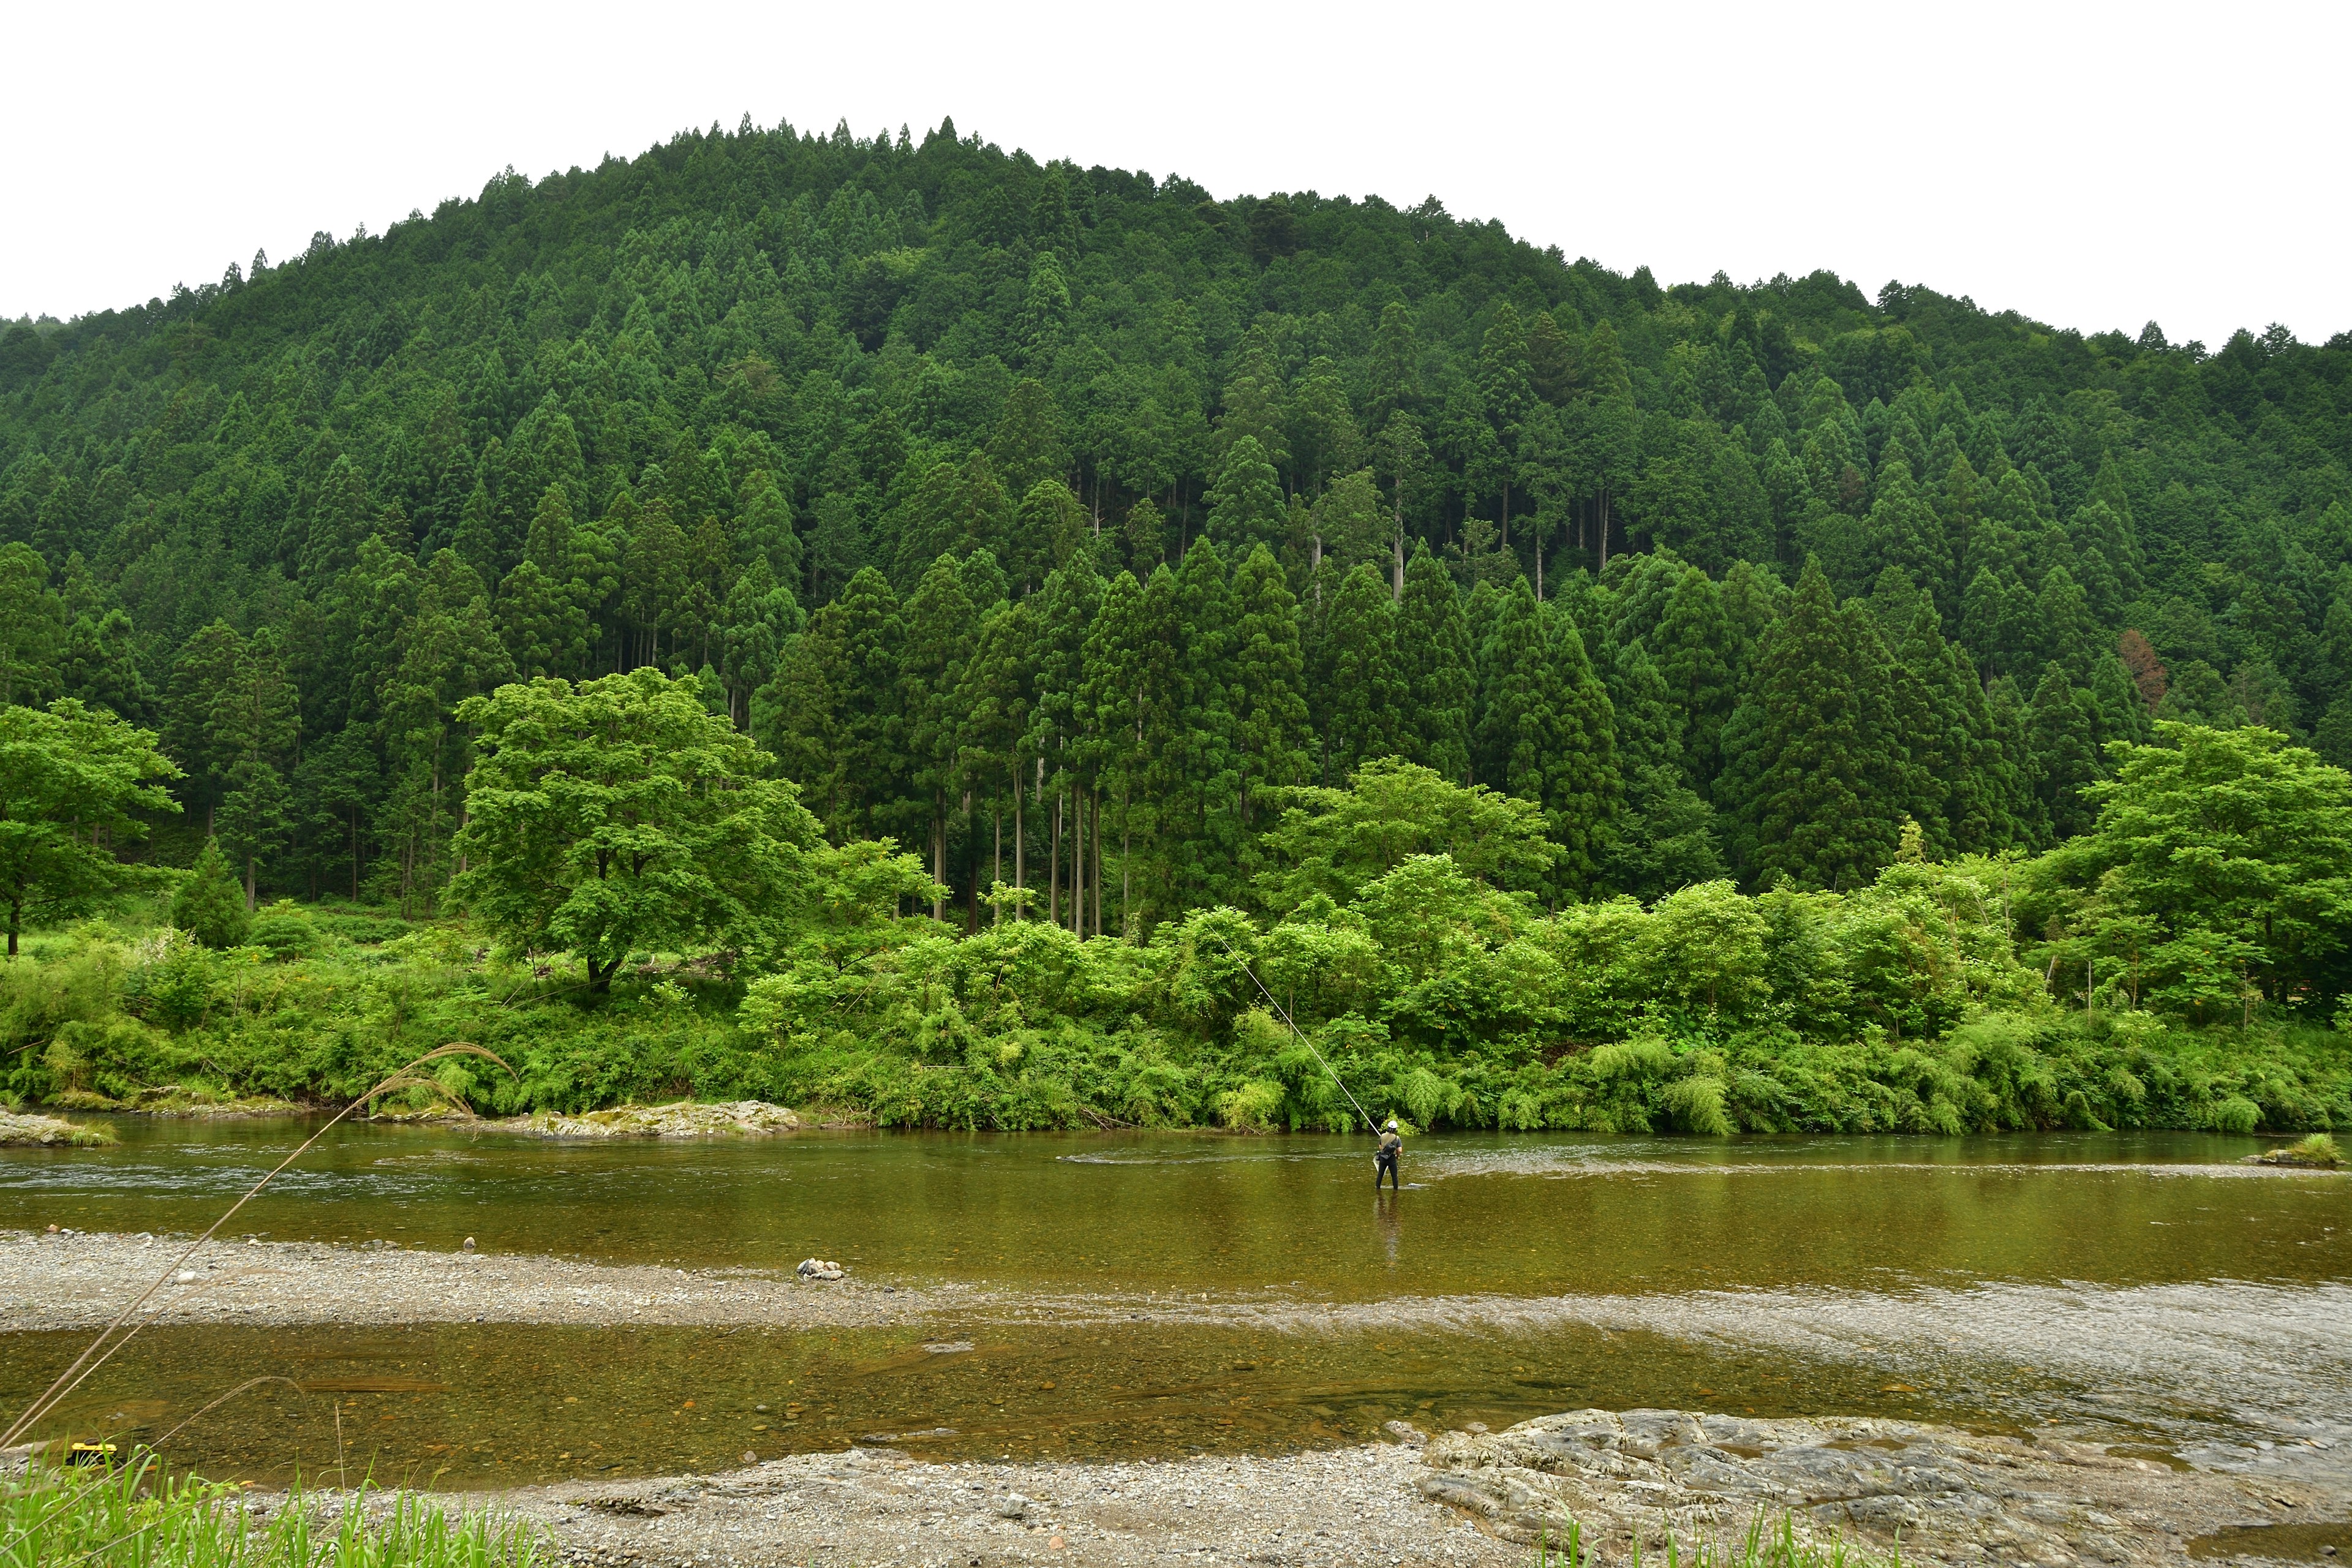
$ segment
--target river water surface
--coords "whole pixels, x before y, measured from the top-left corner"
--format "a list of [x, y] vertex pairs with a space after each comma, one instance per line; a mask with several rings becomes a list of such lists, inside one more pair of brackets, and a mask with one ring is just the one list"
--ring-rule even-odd
[[[181, 1457], [260, 1478], [350, 1466], [449, 1484], [696, 1469], [864, 1439], [937, 1455], [1115, 1457], [1358, 1441], [1387, 1422], [1496, 1425], [1579, 1405], [1671, 1405], [1774, 1415], [1882, 1412], [2013, 1431], [2053, 1424], [2158, 1457], [2330, 1473], [2352, 1450], [2352, 1182], [2241, 1166], [2255, 1141], [2190, 1135], [1675, 1140], [1467, 1136], [1413, 1140], [1402, 1194], [1375, 1196], [1363, 1140], [1137, 1135], [811, 1134], [744, 1142], [553, 1144], [493, 1131], [341, 1128], [236, 1218], [237, 1236], [448, 1249], [470, 1234], [488, 1251], [783, 1271], [813, 1253], [883, 1282], [972, 1281], [1024, 1310], [908, 1328], [812, 1331], [446, 1324], [401, 1329], [152, 1328], [75, 1398], [60, 1426], [152, 1438], [214, 1395], [264, 1372], [289, 1377], [224, 1405], [173, 1444]], [[195, 1232], [304, 1134], [294, 1123], [123, 1122], [118, 1149], [0, 1156], [0, 1227]], [[79, 1336], [0, 1333], [0, 1396], [28, 1397], [72, 1353]]]

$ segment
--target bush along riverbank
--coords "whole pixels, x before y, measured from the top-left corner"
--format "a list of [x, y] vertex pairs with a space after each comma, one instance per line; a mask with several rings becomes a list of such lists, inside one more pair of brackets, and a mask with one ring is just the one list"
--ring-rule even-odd
[[1337, 875], [1277, 919], [1213, 910], [1163, 924], [1140, 943], [1006, 916], [968, 937], [924, 916], [898, 916], [888, 876], [759, 963], [637, 954], [604, 991], [592, 992], [571, 966], [506, 953], [463, 922], [415, 925], [348, 907], [265, 906], [239, 946], [212, 951], [160, 921], [94, 921], [37, 935], [0, 976], [0, 1034], [11, 1100], [54, 1109], [195, 1110], [342, 1101], [431, 1044], [471, 1039], [514, 1065], [511, 1079], [478, 1061], [442, 1064], [442, 1089], [488, 1115], [688, 1097], [838, 1107], [887, 1125], [1013, 1129], [1128, 1125], [1297, 1131], [1348, 1125], [1349, 1105], [1251, 980], [1244, 960], [1370, 1110], [1432, 1127], [1713, 1134], [1800, 1131], [1957, 1132], [2054, 1128], [2303, 1131], [2352, 1125], [2352, 1037], [2289, 1016], [2204, 1025], [2132, 1006], [2119, 978], [2063, 1004], [2048, 984], [2058, 965], [2020, 952], [2009, 933], [2013, 866], [1901, 859], [1858, 892], [1745, 895], [1708, 883], [1643, 905], [1628, 899], [1548, 911], [1526, 895], [1498, 890], [1447, 855], [1405, 855], [1386, 869]]

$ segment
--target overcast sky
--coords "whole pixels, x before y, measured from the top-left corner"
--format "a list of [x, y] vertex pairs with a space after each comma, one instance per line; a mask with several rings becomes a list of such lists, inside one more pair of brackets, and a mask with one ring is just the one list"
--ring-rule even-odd
[[2339, 5], [469, 5], [141, 6], [97, 3], [14, 11], [0, 119], [8, 216], [0, 244], [0, 316], [78, 314], [194, 286], [262, 249], [282, 259], [323, 227], [341, 236], [467, 195], [509, 163], [534, 177], [716, 121], [921, 132], [945, 115], [1009, 149], [1192, 177], [1221, 196], [1280, 189], [1442, 200], [1450, 210], [1625, 270], [1647, 263], [1662, 282], [1832, 268], [1872, 291], [1895, 278], [2089, 331], [2158, 321], [2176, 342], [2281, 322], [2313, 342], [2352, 327], [2344, 71], [2352, 8]]

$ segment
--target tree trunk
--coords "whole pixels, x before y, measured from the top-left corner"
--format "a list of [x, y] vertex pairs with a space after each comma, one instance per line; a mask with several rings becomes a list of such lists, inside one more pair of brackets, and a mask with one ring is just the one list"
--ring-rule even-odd
[[[1015, 885], [1016, 890], [1025, 889], [1025, 854], [1024, 813], [1025, 790], [1022, 786], [1016, 770], [1013, 791]], [[1025, 906], [1016, 900], [1016, 920], [1025, 919]]]
[[[944, 800], [935, 800], [933, 858], [933, 879], [935, 883], [944, 887]], [[943, 922], [945, 896], [943, 892], [935, 896], [933, 902], [933, 918]]]
[[1094, 893], [1092, 915], [1092, 928], [1098, 936], [1102, 930], [1102, 893], [1103, 875], [1102, 854], [1101, 795], [1098, 788], [1094, 792], [1093, 815], [1096, 851], [1094, 868]]
[[256, 893], [256, 857], [248, 855], [245, 889], [248, 916], [257, 909]]
[[1061, 852], [1065, 792], [1057, 790], [1053, 807], [1051, 829], [1049, 890], [1049, 920], [1057, 926], [1060, 921]]

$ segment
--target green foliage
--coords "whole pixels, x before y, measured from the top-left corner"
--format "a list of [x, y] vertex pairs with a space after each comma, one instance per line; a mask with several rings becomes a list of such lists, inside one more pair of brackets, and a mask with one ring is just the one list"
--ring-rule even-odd
[[248, 1505], [237, 1486], [169, 1473], [152, 1454], [139, 1449], [118, 1466], [53, 1467], [42, 1462], [0, 1485], [0, 1531], [6, 1531], [11, 1563], [74, 1563], [98, 1568], [304, 1568], [327, 1557], [353, 1568], [533, 1568], [551, 1556], [544, 1539], [525, 1521], [485, 1510], [454, 1512], [421, 1493], [396, 1491], [389, 1497], [364, 1482], [339, 1505], [314, 1500], [299, 1487], [267, 1511]]
[[0, 706], [0, 904], [5, 907], [8, 957], [15, 957], [26, 921], [52, 922], [83, 913], [140, 879], [109, 849], [109, 843], [127, 847], [147, 834], [146, 816], [177, 810], [163, 784], [179, 773], [157, 749], [153, 733], [134, 728], [105, 710], [89, 710], [78, 699], [65, 698], [42, 708]]
[[499, 941], [524, 951], [570, 951], [583, 961], [592, 989], [604, 990], [632, 952], [658, 945], [765, 946], [778, 942], [805, 882], [803, 851], [816, 843], [819, 830], [790, 784], [763, 778], [752, 742], [702, 708], [695, 684], [643, 669], [573, 686], [554, 679], [506, 687], [460, 706], [458, 719], [476, 731], [481, 755], [474, 769], [470, 819], [458, 843], [472, 863], [452, 889]]
[[243, 890], [215, 839], [208, 837], [195, 864], [173, 899], [171, 910], [172, 923], [208, 949], [226, 949], [244, 942], [251, 920]]
[[[1043, 1125], [1094, 1106], [1121, 1120], [1303, 1124], [1337, 1114], [1306, 1076], [1226, 1035], [1237, 1014], [1161, 973], [1244, 902], [1275, 922], [1250, 937], [1412, 1119], [1546, 1125], [1586, 1058], [1619, 1050], [1573, 1117], [1663, 1128], [1759, 1124], [1797, 1050], [1943, 1050], [1980, 1010], [2038, 1018], [2039, 996], [2095, 1021], [2150, 1009], [2245, 1030], [2346, 1005], [2325, 822], [2307, 853], [2232, 814], [2242, 798], [2309, 828], [2344, 776], [2302, 760], [2215, 763], [2137, 828], [2115, 795], [2157, 717], [2225, 735], [2251, 723], [2352, 761], [2352, 521], [2340, 461], [2352, 346], [2242, 333], [2217, 348], [2060, 331], [1914, 286], [1867, 296], [1831, 275], [1658, 287], [1446, 214], [1307, 195], [1237, 205], [1178, 179], [1031, 161], [943, 126], [913, 142], [741, 127], [537, 183], [513, 175], [395, 227], [142, 306], [7, 336], [0, 374], [0, 711], [157, 722], [184, 819], [142, 800], [91, 837], [78, 795], [0, 804], [0, 834], [63, 869], [21, 917], [37, 942], [131, 885], [125, 865], [188, 867], [205, 938], [129, 966], [138, 1026], [172, 1041], [248, 1029], [252, 997], [347, 961], [346, 918], [278, 907], [333, 893], [417, 927], [383, 1003], [402, 1031], [473, 983], [437, 950], [462, 900], [494, 942], [581, 957], [601, 998], [645, 963], [811, 987], [788, 1055], [744, 1045], [731, 995], [548, 1018], [530, 1095], [585, 1100], [671, 1082], [809, 1086], [908, 1117]], [[375, 1027], [302, 1005], [233, 1071], [305, 1093], [373, 1058]], [[2021, 952], [1927, 941], [1994, 882], [2020, 889]], [[1630, 957], [1660, 921], [1693, 921], [1745, 967], [1663, 974]], [[555, 713], [609, 700], [649, 736], [606, 748]], [[1672, 1100], [1625, 1087], [1686, 1046], [1713, 1064]], [[1059, 979], [965, 996], [958, 936], [983, 961]], [[2125, 1125], [2086, 1079], [2063, 1116]], [[2285, 1116], [2250, 1079], [2212, 1102]], [[561, 751], [551, 791], [514, 759]]]
[[2319, 1009], [2352, 991], [2352, 778], [2273, 731], [2252, 728], [2227, 731], [2165, 721], [2153, 746], [2114, 745], [2119, 773], [2085, 791], [2098, 816], [2089, 832], [2060, 847], [2038, 865], [2027, 916], [2053, 932], [2050, 962], [2070, 970], [2088, 964], [2092, 981], [2123, 988], [2126, 996], [2204, 1018], [2248, 1017], [2257, 1001]]

